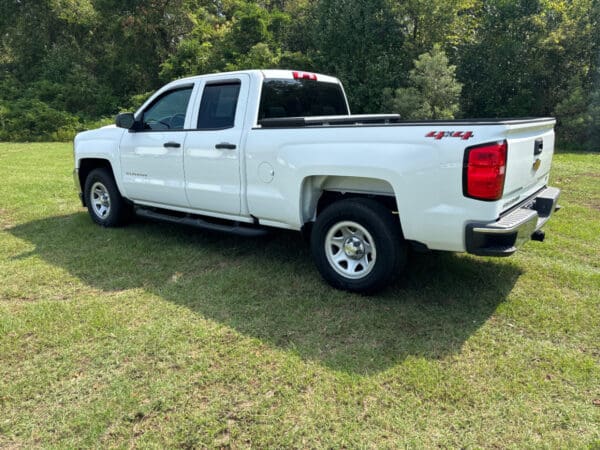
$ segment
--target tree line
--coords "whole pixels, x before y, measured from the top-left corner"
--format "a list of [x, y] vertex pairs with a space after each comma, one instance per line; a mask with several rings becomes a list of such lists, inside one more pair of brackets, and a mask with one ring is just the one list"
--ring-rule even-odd
[[600, 0], [312, 0], [0, 0], [0, 140], [23, 140], [70, 139], [76, 131], [109, 122], [117, 111], [135, 109], [150, 93], [164, 83], [183, 76], [251, 68], [291, 68], [333, 74], [344, 82], [353, 113], [400, 112], [406, 119], [546, 116], [553, 115], [559, 119], [559, 135], [563, 141], [598, 150], [600, 139]]

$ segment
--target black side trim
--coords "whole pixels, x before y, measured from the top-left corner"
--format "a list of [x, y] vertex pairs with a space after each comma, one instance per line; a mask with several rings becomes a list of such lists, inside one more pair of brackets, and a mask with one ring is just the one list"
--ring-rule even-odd
[[[340, 119], [342, 123], [339, 120], [336, 124], [334, 119], [328, 119], [317, 121], [312, 121], [308, 118], [298, 118], [262, 119], [253, 130], [269, 129], [274, 128], [294, 129], [301, 128], [317, 128], [321, 127], [334, 128], [363, 127], [375, 127], [380, 126], [395, 127], [418, 126], [422, 127], [437, 126], [464, 126], [487, 125], [507, 125], [530, 124], [540, 123], [557, 120], [553, 117], [537, 118], [509, 118], [487, 119], [464, 119], [450, 120], [428, 121], [405, 121], [390, 119], [390, 123], [374, 123], [373, 121], [381, 122], [381, 119], [374, 118], [372, 122], [344, 117]], [[267, 120], [271, 122], [263, 124]]]
[[220, 131], [230, 129], [235, 127], [226, 127], [211, 128], [199, 129], [178, 129], [156, 130], [134, 130], [130, 129], [129, 132], [140, 133], [161, 133], [170, 132], [168, 133], [175, 132], [197, 132], [216, 131]]
[[269, 128], [304, 127], [313, 126], [348, 125], [359, 126], [365, 124], [385, 124], [400, 123], [400, 115], [396, 114], [389, 115], [359, 116], [333, 116], [324, 118], [312, 117], [298, 117], [261, 119], [259, 123], [262, 127]]

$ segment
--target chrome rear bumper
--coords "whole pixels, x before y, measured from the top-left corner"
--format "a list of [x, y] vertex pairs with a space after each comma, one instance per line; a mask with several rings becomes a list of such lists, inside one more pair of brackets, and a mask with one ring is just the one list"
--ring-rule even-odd
[[466, 228], [466, 248], [468, 253], [483, 256], [510, 256], [522, 245], [530, 239], [543, 241], [545, 235], [541, 229], [555, 211], [561, 208], [557, 203], [560, 193], [558, 188], [548, 187], [539, 192], [533, 197], [527, 200], [513, 210], [502, 216], [497, 221], [490, 223], [469, 223]]

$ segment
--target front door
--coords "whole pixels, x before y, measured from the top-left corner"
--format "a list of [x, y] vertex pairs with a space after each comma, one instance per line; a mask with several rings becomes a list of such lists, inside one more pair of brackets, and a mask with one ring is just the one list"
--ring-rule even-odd
[[135, 201], [184, 207], [189, 207], [185, 193], [183, 155], [187, 134], [185, 127], [188, 106], [193, 87], [190, 85], [170, 90], [160, 95], [143, 111], [141, 119], [142, 129], [125, 133], [121, 141], [120, 147], [122, 178], [127, 197]]
[[192, 124], [195, 130], [190, 130], [185, 143], [184, 160], [187, 198], [191, 207], [201, 211], [235, 215], [239, 215], [241, 210], [241, 179], [240, 174], [241, 140], [248, 93], [249, 77], [245, 75], [238, 75], [231, 79], [208, 79], [203, 86], [200, 103], [197, 107], [197, 114], [193, 116], [196, 123]]

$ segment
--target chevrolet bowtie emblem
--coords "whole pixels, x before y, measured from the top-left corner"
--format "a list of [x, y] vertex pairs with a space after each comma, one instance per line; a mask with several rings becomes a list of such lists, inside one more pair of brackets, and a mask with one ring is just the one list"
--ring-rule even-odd
[[541, 165], [541, 159], [537, 158], [533, 164], [533, 170], [536, 171], [538, 170]]

